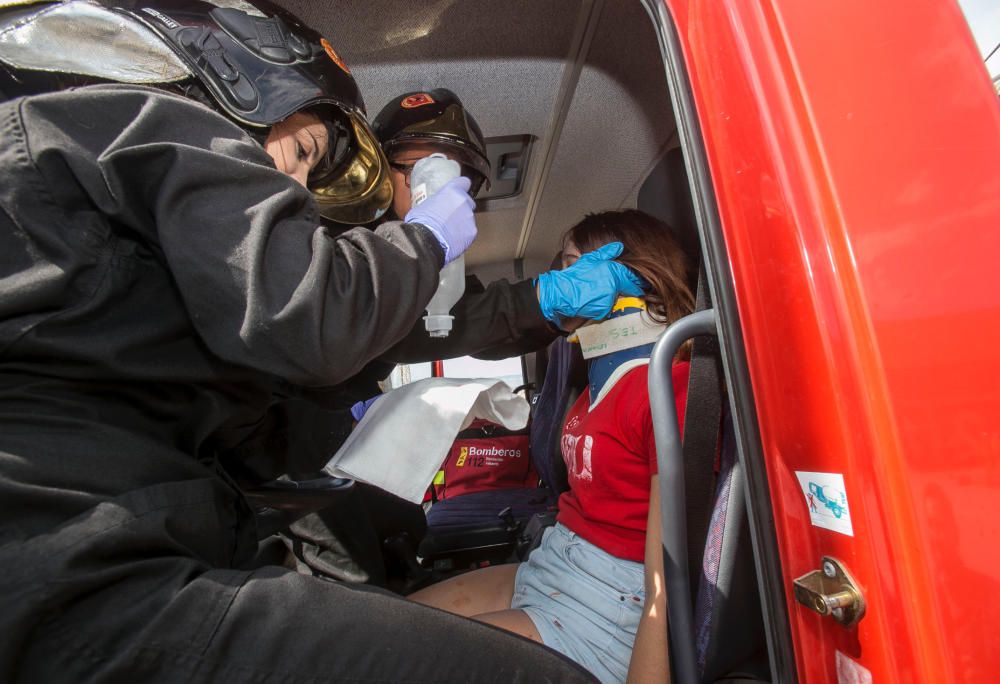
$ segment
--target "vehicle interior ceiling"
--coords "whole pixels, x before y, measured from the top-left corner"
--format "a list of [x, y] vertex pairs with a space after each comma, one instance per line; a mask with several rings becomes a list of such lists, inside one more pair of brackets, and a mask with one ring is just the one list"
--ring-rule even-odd
[[[456, 92], [476, 118], [488, 140], [513, 136], [531, 136], [531, 147], [518, 194], [504, 198], [480, 199], [477, 216], [478, 238], [466, 256], [467, 269], [485, 283], [498, 278], [529, 277], [547, 269], [559, 246], [560, 235], [587, 212], [635, 207], [641, 185], [669, 147], [676, 146], [676, 131], [660, 54], [652, 23], [641, 3], [565, 0], [476, 3], [441, 0], [419, 3], [398, 0], [330, 5], [299, 0], [281, 2], [329, 38], [351, 69], [361, 89], [371, 118], [394, 96], [407, 91], [446, 87]], [[510, 176], [514, 171], [508, 158], [493, 174]]]
[[[500, 3], [435, 0], [419, 3], [397, 0], [329, 4], [294, 0], [279, 1], [329, 38], [354, 73], [372, 118], [393, 97], [404, 92], [446, 87], [456, 92], [477, 119], [488, 141], [503, 142], [515, 136], [531, 136], [527, 159], [494, 159], [493, 184], [501, 186], [520, 169], [519, 191], [506, 197], [479, 197], [477, 212], [478, 238], [466, 256], [467, 270], [486, 283], [499, 278], [518, 280], [545, 271], [560, 248], [560, 235], [588, 212], [638, 207], [668, 222], [696, 264], [701, 255], [691, 208], [691, 200], [656, 29], [641, 1], [588, 0], [522, 0]], [[757, 603], [753, 573], [746, 589]], [[733, 538], [747, 539], [744, 521]], [[740, 555], [752, 562], [752, 553], [744, 546]], [[720, 632], [718, 644], [730, 639]]]

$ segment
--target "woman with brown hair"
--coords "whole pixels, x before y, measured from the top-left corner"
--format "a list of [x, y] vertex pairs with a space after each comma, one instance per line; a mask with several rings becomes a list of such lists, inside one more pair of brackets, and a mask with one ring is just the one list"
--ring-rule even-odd
[[[567, 467], [570, 489], [560, 497], [557, 524], [546, 531], [541, 544], [524, 563], [485, 568], [451, 579], [411, 595], [410, 599], [504, 628], [550, 646], [582, 664], [603, 681], [663, 681], [669, 674], [666, 615], [655, 446], [647, 386], [647, 371], [652, 342], [637, 335], [638, 343], [588, 360], [589, 387], [567, 414], [561, 441], [562, 455]], [[644, 316], [666, 325], [691, 312], [694, 302], [689, 286], [689, 263], [667, 225], [638, 210], [590, 214], [566, 233], [563, 240], [563, 266], [569, 266], [587, 252], [616, 241], [624, 247], [618, 260], [638, 273], [647, 283], [643, 298], [620, 298], [611, 316]], [[689, 363], [678, 357], [672, 369], [679, 423], [683, 425]]]

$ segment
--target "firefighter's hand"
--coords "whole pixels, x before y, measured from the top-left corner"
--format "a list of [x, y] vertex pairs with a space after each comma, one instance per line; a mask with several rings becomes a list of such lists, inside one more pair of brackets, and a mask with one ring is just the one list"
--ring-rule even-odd
[[541, 274], [536, 281], [536, 289], [542, 314], [546, 319], [560, 327], [568, 323], [565, 319], [577, 317], [592, 320], [601, 320], [608, 315], [619, 296], [643, 296], [643, 281], [627, 267], [613, 260], [624, 250], [621, 242], [612, 242], [581, 256], [574, 264], [560, 271], [552, 271]]
[[423, 225], [435, 236], [445, 252], [445, 264], [449, 263], [465, 252], [476, 238], [477, 230], [473, 214], [475, 204], [468, 192], [472, 181], [465, 177], [458, 177], [448, 182], [437, 191], [407, 213], [405, 222]]

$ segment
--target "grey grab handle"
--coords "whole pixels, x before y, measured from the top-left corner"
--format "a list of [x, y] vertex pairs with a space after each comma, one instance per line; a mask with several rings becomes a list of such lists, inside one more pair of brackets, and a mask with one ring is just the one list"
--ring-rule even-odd
[[665, 553], [665, 575], [672, 660], [677, 681], [681, 684], [696, 684], [699, 679], [694, 637], [693, 613], [688, 572], [687, 529], [683, 453], [675, 404], [671, 368], [673, 359], [682, 344], [693, 337], [705, 335], [717, 335], [716, 316], [713, 309], [706, 309], [678, 319], [664, 331], [653, 348], [648, 375], [648, 386], [655, 440], [659, 479], [662, 540]]

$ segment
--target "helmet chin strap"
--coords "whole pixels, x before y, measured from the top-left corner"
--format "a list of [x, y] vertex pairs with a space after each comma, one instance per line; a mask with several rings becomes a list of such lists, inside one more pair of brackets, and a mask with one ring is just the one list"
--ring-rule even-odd
[[207, 93], [201, 83], [196, 78], [192, 78], [181, 84], [165, 84], [159, 87], [170, 92], [176, 93], [201, 104], [224, 116], [244, 130], [250, 137], [263, 148], [270, 131], [268, 127], [251, 126], [234, 120], [221, 109], [215, 99]]
[[262, 147], [264, 147], [268, 137], [270, 129], [266, 128], [261, 128], [246, 126], [245, 125], [240, 127], [242, 127], [250, 137]]

